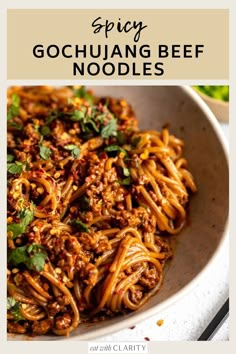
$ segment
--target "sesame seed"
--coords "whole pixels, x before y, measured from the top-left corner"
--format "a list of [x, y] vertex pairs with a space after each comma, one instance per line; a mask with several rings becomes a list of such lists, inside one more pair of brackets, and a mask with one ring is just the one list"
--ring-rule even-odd
[[15, 274], [19, 272], [19, 269], [17, 268], [13, 268], [12, 271], [13, 274]]
[[12, 231], [8, 231], [7, 234], [8, 237], [11, 238], [12, 238], [14, 234], [13, 233]]
[[164, 322], [165, 321], [161, 319], [156, 322], [156, 323], [158, 326], [162, 326]]
[[75, 135], [76, 133], [75, 129], [70, 129], [69, 132], [70, 135]]
[[7, 222], [8, 224], [12, 222], [13, 220], [13, 218], [12, 217], [8, 217], [7, 220]]
[[20, 194], [19, 192], [14, 192], [13, 195], [13, 199], [15, 199], [15, 200], [19, 198]]
[[55, 180], [56, 179], [60, 177], [60, 172], [56, 172], [54, 175]]
[[43, 194], [44, 192], [44, 191], [43, 187], [39, 187], [38, 186], [37, 191], [39, 194]]

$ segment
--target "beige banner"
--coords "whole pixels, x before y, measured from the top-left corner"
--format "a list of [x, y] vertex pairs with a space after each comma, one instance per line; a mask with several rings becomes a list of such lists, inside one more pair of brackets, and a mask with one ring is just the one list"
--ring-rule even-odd
[[155, 80], [160, 79], [183, 80], [187, 79], [198, 80], [229, 80], [229, 15], [228, 10], [96, 10], [57, 10], [8, 10], [7, 17], [7, 80], [23, 80], [56, 79], [60, 80], [81, 79], [88, 80], [95, 79], [136, 79]]

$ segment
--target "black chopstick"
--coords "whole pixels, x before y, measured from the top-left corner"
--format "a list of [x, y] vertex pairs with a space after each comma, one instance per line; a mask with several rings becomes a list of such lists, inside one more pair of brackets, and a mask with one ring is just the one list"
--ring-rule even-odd
[[211, 340], [215, 333], [216, 333], [223, 323], [228, 316], [229, 312], [229, 297], [224, 304], [220, 309], [212, 320], [204, 331], [198, 339], [198, 341], [207, 341]]

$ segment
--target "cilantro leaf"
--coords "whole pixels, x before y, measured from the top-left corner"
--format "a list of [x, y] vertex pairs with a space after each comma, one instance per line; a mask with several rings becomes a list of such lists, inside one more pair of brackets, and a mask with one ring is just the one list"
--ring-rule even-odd
[[63, 114], [63, 113], [58, 111], [52, 110], [49, 115], [45, 123], [46, 125], [50, 125], [54, 120], [62, 116]]
[[26, 225], [30, 224], [34, 217], [34, 211], [33, 211], [29, 209], [22, 209], [19, 214], [19, 217], [22, 219], [21, 222], [24, 226], [28, 226]]
[[123, 167], [123, 174], [125, 177], [129, 177], [130, 176], [130, 172], [128, 168], [127, 167]]
[[13, 156], [15, 155], [7, 154], [7, 162], [12, 162], [14, 159], [15, 157]]
[[70, 118], [70, 120], [75, 121], [79, 121], [85, 118], [85, 112], [81, 111], [76, 109], [73, 113], [73, 114]]
[[25, 262], [26, 266], [31, 270], [34, 269], [39, 272], [43, 270], [45, 262], [46, 257], [47, 259], [47, 254], [43, 252], [39, 251], [41, 252], [36, 252], [32, 257], [27, 259]]
[[44, 160], [48, 160], [50, 157], [52, 152], [48, 147], [41, 145], [40, 146], [40, 154], [39, 154], [42, 159]]
[[43, 270], [45, 262], [47, 255], [43, 247], [43, 246], [36, 244], [30, 244], [32, 245], [27, 245], [18, 247], [9, 251], [8, 258], [8, 262], [14, 265], [24, 264], [26, 265], [28, 269], [32, 270], [33, 269], [39, 272]]
[[49, 127], [46, 125], [45, 125], [41, 127], [40, 132], [43, 136], [47, 136], [50, 135], [51, 131]]
[[80, 153], [80, 150], [76, 145], [70, 144], [66, 146], [64, 146], [65, 149], [71, 151], [72, 156], [75, 158], [77, 158], [78, 157]]
[[7, 120], [11, 120], [11, 119], [19, 114], [20, 101], [20, 97], [16, 94], [14, 94], [16, 93], [12, 94], [11, 99], [11, 105], [9, 107], [7, 115]]
[[127, 154], [126, 150], [117, 145], [109, 145], [111, 146], [107, 146], [104, 150], [107, 152], [123, 152], [126, 156]]
[[120, 145], [124, 145], [125, 144], [127, 140], [125, 134], [123, 132], [119, 131], [117, 133], [117, 140]]
[[16, 302], [16, 300], [12, 297], [7, 297], [7, 310], [9, 310], [13, 307], [15, 306]]
[[90, 205], [90, 201], [89, 198], [84, 195], [82, 196], [78, 199], [78, 204], [80, 208], [80, 209], [84, 211], [89, 209]]
[[34, 211], [33, 211], [29, 209], [23, 209], [19, 214], [20, 219], [21, 219], [20, 223], [12, 223], [7, 225], [7, 232], [12, 232], [13, 234], [12, 238], [14, 239], [26, 231], [26, 227], [30, 224], [34, 217]]
[[14, 163], [7, 163], [7, 171], [12, 174], [19, 174], [23, 171], [24, 163], [17, 161]]
[[120, 180], [119, 181], [120, 185], [122, 185], [127, 186], [131, 184], [131, 177], [130, 176], [128, 177], [124, 178], [126, 179]]
[[73, 220], [72, 223], [72, 225], [76, 227], [79, 232], [87, 232], [89, 231], [87, 225], [82, 222], [79, 220]]
[[7, 225], [7, 232], [12, 232], [13, 234], [12, 238], [14, 239], [15, 238], [25, 232], [25, 226], [20, 223], [19, 224], [15, 223], [10, 223], [12, 224]]
[[133, 136], [131, 142], [132, 146], [136, 147], [141, 140], [141, 137], [139, 136]]
[[17, 265], [23, 263], [25, 263], [27, 259], [28, 255], [27, 254], [27, 247], [26, 245], [24, 246], [18, 247], [9, 251], [8, 260], [8, 262], [14, 264], [12, 265]]
[[106, 139], [110, 137], [110, 136], [114, 136], [116, 135], [117, 127], [117, 121], [114, 117], [113, 119], [111, 119], [107, 125], [102, 128], [101, 133], [102, 138]]
[[22, 130], [23, 129], [23, 125], [17, 124], [16, 122], [8, 120], [7, 125], [8, 127], [12, 127], [18, 130]]
[[[16, 161], [14, 163], [12, 162], [7, 163], [7, 171], [12, 174], [20, 174], [25, 168], [25, 170], [29, 170], [30, 168], [28, 162], [26, 161], [22, 162]], [[12, 156], [11, 154], [10, 156]], [[11, 157], [10, 158], [11, 160]]]
[[20, 302], [16, 301], [13, 297], [8, 297], [7, 300], [7, 310], [13, 315], [14, 319], [16, 322], [21, 320], [25, 320], [25, 317], [22, 315], [21, 310], [21, 306], [22, 306]]
[[93, 95], [87, 91], [85, 87], [83, 86], [82, 86], [78, 89], [74, 89], [74, 93], [75, 97], [82, 98], [83, 98], [87, 101], [91, 103], [93, 102]]

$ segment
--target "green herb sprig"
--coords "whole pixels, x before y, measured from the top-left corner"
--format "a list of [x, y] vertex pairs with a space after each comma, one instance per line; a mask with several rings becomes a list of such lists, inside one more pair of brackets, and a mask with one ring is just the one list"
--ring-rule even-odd
[[8, 262], [13, 265], [17, 266], [21, 264], [23, 264], [30, 270], [35, 270], [39, 272], [43, 270], [45, 263], [45, 259], [47, 258], [47, 254], [43, 246], [42, 246], [35, 243], [32, 244], [18, 247], [9, 251], [8, 258]]
[[7, 232], [12, 232], [13, 234], [12, 238], [14, 239], [20, 235], [26, 232], [26, 229], [29, 224], [30, 224], [34, 217], [34, 210], [26, 209], [22, 209], [22, 210], [19, 214], [20, 219], [20, 223], [12, 223], [7, 225]]

